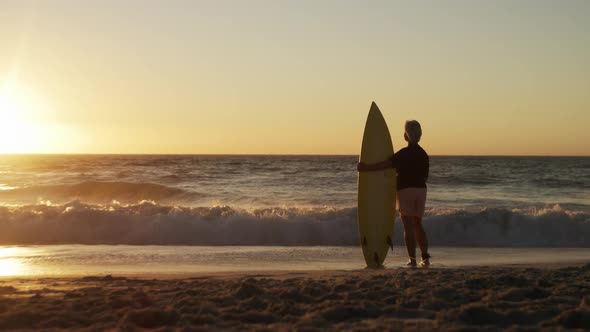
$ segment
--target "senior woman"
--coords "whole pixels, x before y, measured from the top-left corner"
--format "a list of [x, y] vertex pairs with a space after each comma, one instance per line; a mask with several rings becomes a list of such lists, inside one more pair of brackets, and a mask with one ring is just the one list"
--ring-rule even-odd
[[428, 240], [422, 224], [422, 220], [425, 208], [427, 189], [426, 183], [429, 172], [429, 156], [419, 144], [422, 134], [422, 130], [418, 121], [410, 120], [405, 123], [404, 139], [408, 142], [408, 146], [400, 150], [387, 160], [373, 164], [358, 163], [357, 168], [359, 172], [384, 170], [392, 167], [397, 170], [397, 202], [404, 228], [404, 237], [409, 257], [407, 265], [413, 267], [417, 266], [416, 255], [416, 242], [420, 246], [422, 259], [419, 265], [424, 266], [430, 265], [430, 256], [428, 252]]

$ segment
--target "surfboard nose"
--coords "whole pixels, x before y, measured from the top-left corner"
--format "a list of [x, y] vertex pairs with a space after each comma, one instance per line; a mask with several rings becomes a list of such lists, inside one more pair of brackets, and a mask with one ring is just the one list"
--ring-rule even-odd
[[370, 113], [372, 111], [379, 111], [379, 109], [377, 105], [374, 101], [372, 101], [370, 109]]

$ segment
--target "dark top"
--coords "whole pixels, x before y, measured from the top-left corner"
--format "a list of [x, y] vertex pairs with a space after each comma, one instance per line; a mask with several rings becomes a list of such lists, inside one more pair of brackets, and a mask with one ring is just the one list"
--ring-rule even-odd
[[410, 143], [407, 147], [403, 148], [392, 156], [391, 161], [393, 166], [397, 171], [397, 190], [408, 188], [426, 188], [426, 183], [429, 173], [429, 155], [416, 143]]

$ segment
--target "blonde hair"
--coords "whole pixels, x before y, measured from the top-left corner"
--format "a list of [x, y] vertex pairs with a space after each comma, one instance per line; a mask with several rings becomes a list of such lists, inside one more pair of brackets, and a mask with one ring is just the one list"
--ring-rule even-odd
[[420, 140], [422, 135], [422, 131], [421, 126], [419, 122], [415, 120], [408, 120], [405, 124], [405, 135], [404, 135], [406, 139], [409, 143], [418, 143]]

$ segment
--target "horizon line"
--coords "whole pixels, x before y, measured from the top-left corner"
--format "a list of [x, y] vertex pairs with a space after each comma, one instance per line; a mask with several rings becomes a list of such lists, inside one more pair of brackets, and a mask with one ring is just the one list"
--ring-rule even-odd
[[[205, 153], [0, 153], [0, 157], [5, 156], [303, 156], [301, 157], [307, 156], [311, 157], [316, 156], [320, 156], [349, 157], [358, 156], [361, 154], [316, 154], [294, 153], [287, 153], [283, 154], [277, 153]], [[431, 157], [590, 157], [590, 155], [541, 155], [495, 154], [430, 154]]]

